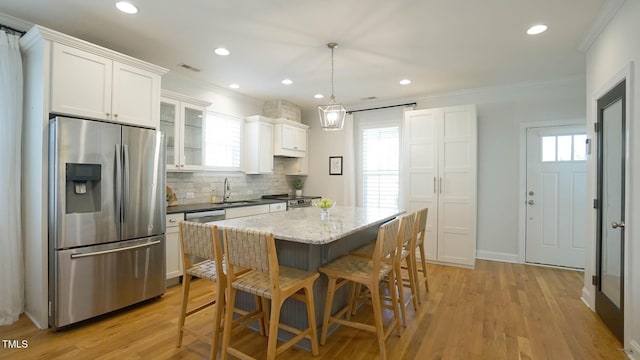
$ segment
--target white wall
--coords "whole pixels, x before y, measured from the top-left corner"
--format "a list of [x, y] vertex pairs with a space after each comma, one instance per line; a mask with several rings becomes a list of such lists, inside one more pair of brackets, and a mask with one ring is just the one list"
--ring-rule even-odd
[[[418, 109], [470, 104], [477, 104], [479, 138], [478, 143], [478, 234], [477, 249], [478, 257], [518, 261], [519, 213], [519, 141], [520, 123], [528, 122], [585, 119], [585, 79], [581, 77], [552, 82], [467, 90], [455, 93], [398, 101], [394, 104], [416, 101]], [[341, 200], [344, 196], [344, 186], [342, 176], [328, 176], [328, 156], [344, 156], [344, 132], [325, 132], [320, 130], [316, 112], [304, 112], [302, 121], [312, 127], [310, 136], [311, 156], [310, 172], [305, 188], [306, 193], [319, 194]], [[345, 157], [344, 163], [354, 161]], [[347, 106], [349, 110], [357, 106]], [[389, 104], [376, 104], [372, 107]], [[361, 105], [357, 108], [370, 107]]]
[[254, 115], [261, 115], [264, 101], [246, 96], [227, 89], [223, 88], [194, 79], [174, 71], [171, 71], [162, 77], [162, 88], [195, 98], [213, 103], [208, 109], [225, 114], [243, 117]]
[[[633, 349], [635, 358], [640, 358], [640, 260], [640, 231], [635, 228], [634, 224], [640, 224], [640, 192], [637, 185], [640, 181], [640, 155], [639, 151], [640, 127], [640, 93], [637, 89], [640, 84], [637, 73], [637, 65], [640, 61], [640, 43], [637, 38], [640, 31], [640, 1], [624, 1], [622, 7], [601, 33], [587, 52], [587, 83], [586, 98], [587, 120], [589, 124], [596, 121], [597, 115], [594, 104], [594, 96], [608, 88], [616, 78], [630, 70], [631, 78], [628, 85], [627, 102], [629, 112], [627, 112], [628, 141], [627, 168], [629, 175], [627, 186], [627, 212], [625, 232], [627, 256], [627, 266], [625, 272], [625, 338], [624, 345], [626, 349]], [[587, 225], [587, 258], [583, 296], [592, 309], [595, 308], [594, 287], [591, 283], [591, 276], [595, 274], [595, 211], [592, 212]], [[589, 164], [590, 172], [588, 187], [589, 198], [595, 198], [595, 159], [593, 156]]]

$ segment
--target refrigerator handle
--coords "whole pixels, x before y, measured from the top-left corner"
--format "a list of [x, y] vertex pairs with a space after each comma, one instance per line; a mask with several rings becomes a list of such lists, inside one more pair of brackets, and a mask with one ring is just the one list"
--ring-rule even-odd
[[122, 167], [121, 144], [115, 144], [115, 155], [116, 159], [115, 164], [115, 216], [118, 230], [118, 234], [120, 234], [121, 220], [122, 194]]
[[[122, 166], [124, 179], [123, 184], [124, 184], [123, 189], [123, 199], [129, 199], [130, 183], [129, 158], [128, 145], [123, 145], [123, 162]], [[123, 216], [123, 221], [127, 218], [125, 213], [126, 207], [123, 202], [122, 212]]]

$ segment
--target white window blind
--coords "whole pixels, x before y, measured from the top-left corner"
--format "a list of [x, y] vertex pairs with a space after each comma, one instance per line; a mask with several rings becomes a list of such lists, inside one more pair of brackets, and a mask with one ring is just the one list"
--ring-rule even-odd
[[209, 111], [207, 115], [204, 127], [205, 157], [205, 166], [229, 170], [240, 170], [241, 164], [241, 144], [243, 120], [240, 118]]
[[399, 204], [399, 172], [400, 126], [383, 126], [381, 127], [370, 127], [362, 128], [361, 133], [361, 157], [362, 161], [361, 165], [362, 177], [361, 187], [362, 195], [362, 206], [367, 207], [392, 208], [398, 208]]

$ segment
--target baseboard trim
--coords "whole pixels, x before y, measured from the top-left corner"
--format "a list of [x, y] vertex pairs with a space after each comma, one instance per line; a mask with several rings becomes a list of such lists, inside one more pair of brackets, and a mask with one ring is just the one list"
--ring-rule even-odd
[[625, 352], [628, 358], [632, 360], [640, 360], [640, 349], [640, 344], [634, 340], [630, 340], [630, 345], [631, 349], [630, 350], [626, 350]]
[[36, 317], [32, 316], [29, 312], [25, 311], [24, 313], [32, 322], [37, 328], [41, 330], [45, 330], [48, 328], [48, 324], [45, 325], [47, 326], [42, 326], [42, 324], [40, 322], [36, 321]]
[[496, 261], [512, 263], [520, 263], [519, 259], [518, 254], [514, 254], [508, 253], [498, 252], [483, 250], [477, 250], [476, 254], [476, 258], [478, 259]]
[[587, 288], [583, 287], [582, 290], [582, 294], [581, 299], [590, 310], [595, 311], [595, 308], [590, 305], [592, 302], [592, 297], [591, 293]]

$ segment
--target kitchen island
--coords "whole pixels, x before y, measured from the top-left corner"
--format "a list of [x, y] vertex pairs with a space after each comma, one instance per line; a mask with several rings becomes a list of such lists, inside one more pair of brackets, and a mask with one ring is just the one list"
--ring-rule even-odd
[[[379, 226], [403, 213], [404, 211], [387, 209], [336, 206], [330, 210], [329, 218], [321, 219], [321, 209], [313, 207], [294, 209], [286, 212], [272, 213], [220, 221], [211, 222], [219, 227], [242, 228], [273, 233], [276, 240], [276, 248], [280, 265], [316, 272], [321, 266], [363, 245], [375, 241]], [[306, 308], [302, 302], [288, 300], [285, 304], [281, 317], [283, 323], [299, 328], [307, 328]], [[320, 327], [322, 318], [326, 296], [327, 280], [325, 276], [321, 276], [314, 284], [314, 294], [316, 319]], [[334, 312], [346, 304], [348, 287], [339, 290], [336, 294], [333, 307]], [[236, 305], [247, 310], [253, 309], [254, 301], [252, 296], [239, 294]], [[279, 337], [284, 341], [294, 336], [280, 329]], [[308, 350], [310, 349], [308, 341], [304, 339], [299, 346]]]

